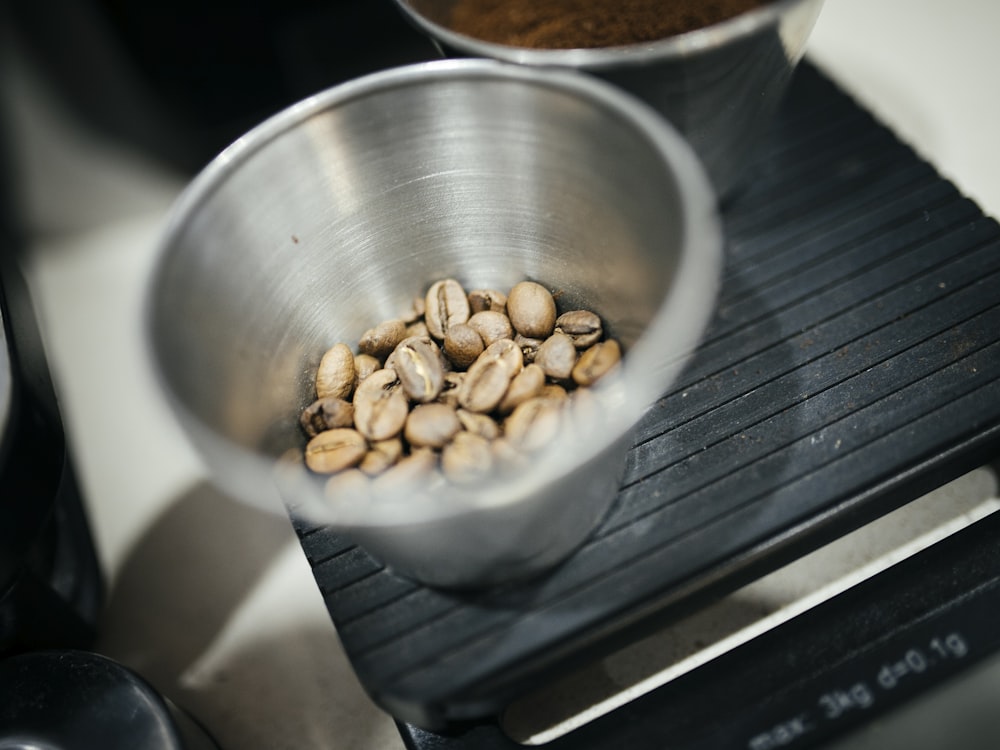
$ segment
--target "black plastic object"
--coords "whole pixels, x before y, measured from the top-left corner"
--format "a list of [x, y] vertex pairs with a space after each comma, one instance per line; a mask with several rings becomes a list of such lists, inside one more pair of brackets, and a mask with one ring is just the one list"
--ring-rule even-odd
[[[1000, 650], [1000, 514], [995, 514], [717, 659], [544, 746], [551, 750], [667, 750], [770, 750], [817, 747], [893, 710], [915, 697], [961, 676], [969, 669]], [[515, 750], [524, 746], [508, 738], [493, 721], [449, 735], [435, 734], [413, 727], [401, 727], [405, 743], [412, 750]], [[883, 747], [902, 748], [885, 735]], [[992, 722], [999, 724], [994, 708]]]
[[106, 657], [84, 651], [41, 651], [14, 656], [0, 662], [0, 748], [43, 748], [50, 750], [217, 750], [217, 745], [199, 724], [162, 696], [139, 675]]
[[0, 154], [0, 656], [20, 650], [45, 647], [85, 647], [91, 643], [97, 614], [103, 599], [103, 585], [90, 532], [64, 434], [63, 426], [30, 296], [19, 266], [20, 241], [11, 207]]
[[727, 268], [716, 317], [690, 367], [640, 424], [620, 496], [603, 524], [585, 545], [559, 568], [531, 583], [463, 595], [430, 589], [390, 574], [343, 536], [292, 519], [343, 645], [363, 685], [380, 705], [399, 719], [426, 727], [440, 727], [489, 715], [529, 688], [622, 645], [719, 595], [996, 457], [1000, 443], [1000, 227], [818, 71], [802, 65], [747, 188], [726, 206]]

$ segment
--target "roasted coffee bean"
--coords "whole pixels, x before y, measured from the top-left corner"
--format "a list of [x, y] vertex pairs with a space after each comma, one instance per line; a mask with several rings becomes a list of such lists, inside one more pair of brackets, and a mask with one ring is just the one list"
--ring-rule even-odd
[[434, 283], [427, 292], [425, 299], [425, 321], [432, 336], [439, 340], [443, 339], [449, 327], [461, 323], [466, 323], [470, 316], [469, 302], [466, 292], [458, 281], [453, 279], [446, 279]]
[[355, 386], [374, 372], [382, 367], [380, 360], [368, 354], [359, 354], [354, 357], [355, 379]]
[[387, 470], [401, 459], [404, 452], [404, 445], [399, 437], [386, 440], [373, 442], [357, 468], [368, 476], [376, 476]]
[[449, 328], [444, 338], [443, 348], [444, 352], [456, 368], [465, 369], [474, 362], [483, 351], [485, 347], [483, 339], [477, 331], [469, 324], [456, 324]]
[[554, 333], [539, 346], [534, 359], [534, 363], [542, 368], [547, 376], [555, 380], [566, 380], [570, 378], [577, 360], [577, 351], [570, 336], [560, 333]]
[[557, 313], [554, 297], [546, 288], [535, 282], [525, 281], [517, 284], [510, 291], [507, 302], [507, 313], [514, 329], [524, 336], [532, 338], [546, 338], [553, 332]]
[[354, 355], [350, 348], [345, 343], [338, 343], [325, 352], [319, 364], [315, 380], [316, 395], [319, 399], [328, 397], [341, 398], [345, 399], [350, 398], [354, 385], [355, 378], [354, 365]]
[[493, 450], [488, 440], [481, 436], [470, 432], [459, 432], [444, 448], [441, 455], [441, 467], [444, 474], [449, 480], [459, 484], [467, 484], [480, 481], [488, 475], [493, 466]]
[[367, 441], [357, 430], [346, 428], [337, 428], [319, 433], [308, 442], [305, 449], [305, 462], [309, 469], [319, 474], [331, 474], [357, 465], [363, 458], [368, 448]]
[[454, 408], [440, 403], [420, 404], [412, 409], [408, 417], [404, 429], [404, 436], [411, 446], [421, 447], [442, 448], [451, 438], [463, 428]]
[[540, 395], [545, 398], [556, 400], [563, 400], [568, 398], [569, 394], [566, 389], [561, 384], [553, 383], [547, 383], [544, 387]]
[[541, 395], [546, 383], [546, 374], [543, 368], [537, 364], [529, 364], [516, 376], [512, 380], [504, 396], [496, 409], [502, 414], [509, 414], [522, 402]]
[[325, 397], [315, 401], [302, 412], [300, 419], [300, 424], [307, 435], [312, 438], [319, 433], [330, 429], [348, 427], [353, 426], [354, 412], [353, 405], [344, 399], [331, 397]]
[[500, 426], [494, 419], [486, 414], [478, 413], [459, 408], [456, 412], [458, 418], [464, 429], [469, 432], [480, 436], [488, 440], [493, 440], [500, 436]]
[[592, 385], [618, 365], [621, 359], [621, 351], [619, 343], [614, 339], [608, 339], [594, 345], [582, 353], [579, 360], [572, 371], [572, 378], [579, 386], [587, 387]]
[[477, 289], [469, 292], [469, 296], [470, 310], [473, 315], [478, 312], [489, 311], [504, 313], [506, 312], [507, 295], [500, 291], [495, 289]]
[[513, 337], [514, 332], [510, 321], [506, 314], [498, 311], [487, 310], [473, 314], [467, 323], [478, 333], [486, 346], [502, 339], [509, 339]]
[[423, 485], [432, 477], [438, 466], [439, 460], [438, 456], [434, 450], [429, 448], [416, 448], [408, 455], [403, 457], [395, 464], [375, 479], [374, 486], [377, 492], [397, 490], [406, 486], [418, 483]]
[[430, 337], [430, 332], [425, 322], [421, 319], [412, 323], [408, 324], [406, 329], [407, 337]]
[[330, 476], [324, 486], [324, 494], [328, 501], [335, 505], [342, 505], [346, 503], [362, 503], [368, 501], [371, 487], [371, 480], [366, 474], [357, 468], [349, 468]]
[[603, 336], [603, 329], [602, 322], [599, 316], [589, 310], [575, 310], [561, 314], [555, 321], [555, 331], [565, 334], [571, 338], [576, 348], [581, 350], [588, 348], [601, 340]]
[[375, 441], [385, 440], [400, 435], [409, 411], [409, 406], [395, 369], [385, 368], [375, 372], [359, 384], [355, 392], [353, 403], [355, 414], [355, 426], [360, 433], [370, 440]]
[[551, 444], [558, 434], [562, 409], [559, 401], [538, 397], [522, 402], [506, 419], [503, 424], [504, 435], [516, 449], [528, 452], [539, 450]]
[[511, 377], [515, 376], [523, 370], [524, 361], [523, 354], [520, 348], [510, 339], [500, 339], [487, 346], [482, 355], [480, 355], [480, 359], [491, 359], [500, 361], [511, 373]]
[[458, 401], [461, 407], [472, 412], [485, 413], [493, 411], [501, 401], [515, 374], [502, 359], [488, 356], [484, 352], [469, 369], [459, 388]]
[[389, 320], [381, 323], [365, 332], [359, 342], [359, 349], [361, 353], [370, 355], [380, 360], [384, 360], [407, 335], [406, 324], [401, 320]]
[[386, 364], [395, 370], [405, 393], [413, 401], [420, 403], [432, 402], [440, 393], [444, 384], [444, 372], [440, 347], [429, 337], [409, 337], [400, 342], [388, 359]]

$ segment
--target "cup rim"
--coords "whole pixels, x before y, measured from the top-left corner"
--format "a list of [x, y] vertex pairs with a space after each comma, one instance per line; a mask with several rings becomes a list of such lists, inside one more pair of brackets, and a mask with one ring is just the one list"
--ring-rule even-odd
[[709, 26], [647, 42], [604, 47], [549, 49], [520, 47], [490, 42], [457, 32], [428, 18], [413, 7], [412, 0], [393, 0], [398, 8], [409, 21], [432, 40], [467, 55], [490, 58], [523, 65], [547, 65], [568, 67], [591, 71], [600, 71], [612, 68], [646, 65], [654, 62], [681, 59], [724, 46], [738, 39], [751, 36], [763, 29], [773, 27], [788, 9], [810, 0], [775, 0]]
[[[191, 411], [173, 389], [161, 367], [155, 341], [157, 283], [171, 250], [194, 213], [235, 171], [269, 143], [314, 116], [372, 94], [438, 79], [492, 79], [521, 81], [579, 95], [627, 121], [663, 159], [677, 183], [684, 186], [678, 193], [685, 223], [675, 276], [652, 320], [628, 352], [620, 374], [602, 396], [615, 407], [607, 436], [589, 443], [593, 457], [626, 432], [672, 381], [701, 339], [712, 312], [720, 273], [723, 242], [717, 199], [703, 166], [682, 136], [654, 110], [635, 97], [597, 78], [572, 70], [523, 66], [490, 59], [464, 58], [417, 63], [379, 71], [326, 89], [287, 107], [246, 132], [207, 164], [175, 200], [160, 237], [146, 288], [144, 318], [147, 357], [161, 393], [176, 412], [213, 440], [228, 440]], [[375, 510], [365, 510], [364, 525], [371, 527], [437, 519], [519, 502], [531, 494], [527, 484], [536, 487], [559, 480], [570, 466], [566, 463], [545, 472], [531, 472], [519, 489], [520, 479], [506, 485], [502, 491], [480, 493], [457, 506], [442, 505], [430, 513], [407, 500], [379, 502]], [[665, 340], [676, 342], [676, 357], [665, 365], [656, 344]], [[231, 443], [236, 451], [273, 464], [278, 460], [251, 447]], [[655, 372], [643, 371], [644, 364], [659, 362]]]

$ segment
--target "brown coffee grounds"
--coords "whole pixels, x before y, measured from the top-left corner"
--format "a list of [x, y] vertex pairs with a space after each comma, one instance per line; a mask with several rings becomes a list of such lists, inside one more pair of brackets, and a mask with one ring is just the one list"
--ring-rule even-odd
[[590, 48], [626, 45], [657, 40], [713, 24], [765, 4], [771, 0], [455, 0], [446, 24], [456, 32], [486, 41], [510, 46], [553, 49]]

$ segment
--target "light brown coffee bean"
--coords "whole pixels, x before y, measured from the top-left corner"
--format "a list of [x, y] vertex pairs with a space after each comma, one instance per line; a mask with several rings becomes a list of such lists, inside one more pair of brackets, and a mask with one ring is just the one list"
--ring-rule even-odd
[[589, 310], [576, 310], [563, 313], [556, 319], [554, 331], [564, 333], [572, 339], [575, 347], [580, 350], [585, 349], [599, 342], [603, 336], [603, 329], [602, 322], [599, 316]]
[[373, 442], [367, 452], [358, 465], [358, 469], [368, 476], [376, 476], [387, 470], [402, 458], [404, 450], [403, 442], [399, 437], [386, 440]]
[[364, 456], [368, 448], [367, 441], [357, 430], [346, 428], [337, 428], [319, 433], [308, 442], [305, 449], [305, 461], [308, 469], [321, 474], [331, 474], [357, 465]]
[[493, 411], [501, 401], [515, 373], [501, 359], [487, 356], [485, 352], [470, 367], [458, 390], [458, 401], [461, 407], [469, 411], [480, 413], [487, 413]]
[[458, 281], [454, 279], [446, 279], [434, 283], [429, 289], [425, 297], [425, 322], [432, 336], [439, 340], [443, 339], [449, 327], [461, 323], [466, 323], [470, 316], [469, 302], [466, 292]]
[[514, 447], [522, 451], [533, 452], [552, 444], [558, 433], [562, 408], [559, 402], [545, 398], [537, 397], [521, 403], [504, 421], [503, 426], [504, 435]]
[[542, 368], [548, 377], [557, 380], [566, 380], [570, 378], [577, 360], [577, 351], [570, 336], [560, 333], [554, 333], [539, 346], [535, 356], [534, 363]]
[[405, 393], [413, 402], [426, 403], [433, 401], [441, 391], [444, 384], [444, 372], [440, 347], [429, 337], [409, 337], [400, 342], [385, 363], [395, 370]]
[[454, 408], [440, 403], [420, 404], [413, 408], [406, 421], [404, 429], [404, 437], [412, 446], [421, 447], [441, 448], [446, 444], [463, 428]]
[[470, 432], [460, 432], [443, 448], [441, 456], [441, 467], [444, 474], [451, 481], [460, 484], [468, 484], [483, 480], [493, 468], [493, 450], [488, 440], [481, 436]]
[[380, 360], [384, 360], [406, 336], [406, 324], [401, 320], [388, 320], [380, 323], [373, 328], [367, 330], [362, 336], [359, 342], [359, 351], [363, 354], [368, 354]]
[[504, 313], [506, 312], [507, 295], [501, 291], [496, 289], [477, 289], [469, 292], [469, 296], [470, 310], [473, 315], [478, 312], [489, 311]]
[[469, 324], [456, 324], [449, 328], [444, 338], [443, 346], [444, 352], [456, 368], [465, 369], [474, 362], [483, 351], [485, 347], [482, 336]]
[[521, 349], [510, 339], [501, 339], [488, 345], [479, 359], [491, 359], [499, 361], [510, 371], [512, 377], [520, 373], [524, 365], [524, 358]]
[[456, 412], [458, 418], [464, 429], [469, 432], [480, 436], [488, 440], [493, 440], [500, 436], [500, 426], [494, 419], [486, 414], [478, 413], [459, 408]]
[[316, 394], [318, 399], [329, 397], [349, 399], [354, 386], [355, 377], [354, 366], [354, 355], [350, 347], [343, 343], [338, 343], [325, 352], [319, 364], [315, 380]]
[[506, 314], [498, 311], [487, 310], [473, 314], [467, 324], [474, 329], [481, 337], [486, 346], [502, 339], [509, 339], [513, 337], [514, 332], [510, 321]]
[[547, 383], [544, 387], [540, 396], [558, 401], [569, 398], [569, 394], [564, 386], [557, 383]]
[[354, 395], [353, 404], [355, 412], [355, 426], [360, 433], [370, 440], [375, 441], [385, 440], [400, 435], [409, 411], [409, 405], [396, 371], [390, 368], [384, 368], [373, 373], [358, 385]]
[[329, 477], [324, 485], [324, 496], [332, 504], [340, 506], [349, 503], [362, 503], [368, 501], [371, 485], [370, 477], [357, 468], [348, 468]]
[[591, 386], [615, 368], [621, 360], [621, 351], [619, 343], [614, 339], [609, 339], [594, 345], [582, 353], [579, 360], [572, 371], [572, 378], [579, 386], [586, 387]]
[[498, 406], [497, 411], [502, 414], [509, 414], [521, 403], [529, 399], [541, 395], [546, 383], [546, 374], [543, 368], [537, 364], [529, 364], [512, 380], [504, 396]]
[[553, 331], [557, 314], [555, 299], [546, 288], [535, 282], [525, 281], [515, 285], [508, 294], [507, 313], [515, 330], [524, 336], [534, 338], [547, 338]]
[[319, 433], [331, 429], [349, 427], [353, 426], [354, 411], [351, 403], [341, 398], [325, 397], [315, 401], [304, 410], [300, 417], [300, 424], [307, 435], [312, 438]]
[[402, 458], [395, 464], [375, 479], [374, 486], [377, 492], [397, 491], [409, 485], [419, 484], [424, 487], [434, 474], [439, 464], [438, 454], [431, 448], [418, 448]]
[[410, 324], [408, 324], [406, 329], [407, 337], [430, 337], [430, 332], [425, 322], [421, 319]]
[[355, 380], [355, 386], [374, 372], [382, 367], [380, 360], [368, 354], [357, 354], [354, 358]]

